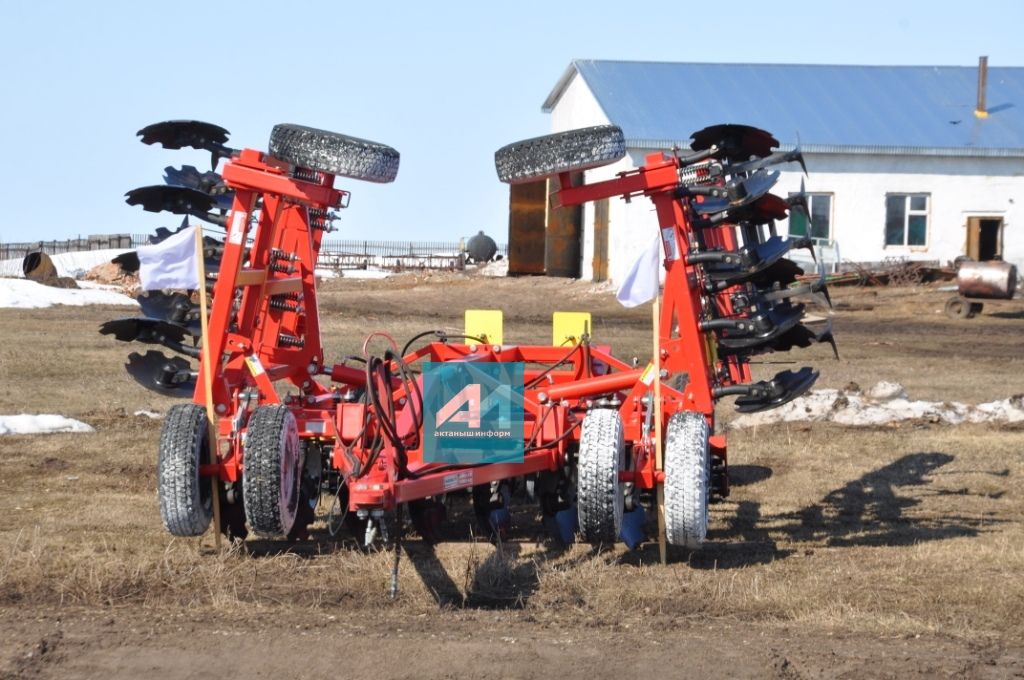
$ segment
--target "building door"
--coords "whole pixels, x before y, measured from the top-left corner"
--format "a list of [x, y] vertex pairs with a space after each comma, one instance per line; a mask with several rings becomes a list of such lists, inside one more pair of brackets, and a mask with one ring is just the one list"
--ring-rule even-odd
[[966, 254], [971, 258], [977, 261], [988, 261], [1002, 258], [1002, 241], [1003, 221], [1001, 217], [970, 217], [968, 221]]

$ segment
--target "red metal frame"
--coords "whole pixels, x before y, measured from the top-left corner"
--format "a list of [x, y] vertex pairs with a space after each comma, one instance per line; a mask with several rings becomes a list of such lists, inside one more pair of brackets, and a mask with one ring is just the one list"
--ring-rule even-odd
[[[664, 476], [656, 467], [650, 425], [647, 419], [654, 376], [662, 371], [689, 376], [683, 390], [662, 386], [662, 427], [677, 411], [700, 411], [714, 427], [714, 387], [750, 381], [749, 369], [741, 360], [717, 358], [713, 333], [701, 330], [702, 319], [731, 314], [727, 290], [710, 296], [704, 290], [701, 268], [688, 262], [688, 255], [700, 238], [705, 246], [736, 247], [736, 234], [731, 225], [694, 232], [692, 208], [678, 197], [680, 160], [669, 154], [648, 155], [642, 167], [606, 181], [573, 187], [566, 172], [554, 200], [565, 207], [612, 196], [648, 196], [655, 206], [661, 230], [666, 275], [664, 301], [659, 327], [661, 353], [648, 368], [637, 368], [613, 357], [609, 348], [580, 343], [567, 358], [566, 347], [474, 345], [431, 342], [403, 357], [403, 363], [460, 361], [519, 362], [526, 364], [524, 406], [526, 451], [523, 462], [468, 466], [443, 465], [423, 462], [422, 437], [407, 382], [391, 376], [389, 384], [358, 366], [325, 365], [319, 327], [314, 272], [323, 232], [316, 216], [347, 204], [347, 193], [333, 188], [333, 175], [318, 172], [305, 179], [294, 177], [291, 167], [254, 150], [244, 150], [223, 167], [224, 182], [235, 194], [221, 266], [213, 290], [207, 350], [213, 355], [213, 400], [218, 419], [219, 464], [202, 466], [202, 474], [218, 474], [223, 481], [239, 481], [243, 466], [243, 437], [249, 412], [258, 404], [287, 403], [296, 417], [301, 438], [333, 447], [330, 464], [348, 483], [350, 510], [391, 509], [398, 504], [508, 478], [566, 466], [579, 438], [579, 424], [596, 397], [617, 399], [633, 461], [619, 476], [642, 489], [654, 489]], [[376, 436], [382, 424], [372, 405], [344, 400], [344, 391], [366, 387], [368, 379], [389, 399], [404, 452]], [[712, 452], [726, 464], [725, 436], [712, 436]], [[287, 380], [297, 394], [281, 398], [274, 383]], [[392, 376], [398, 374], [398, 361], [388, 360]], [[198, 388], [193, 400], [203, 404], [204, 392]], [[356, 475], [352, 457], [364, 468]], [[376, 438], [380, 450], [370, 450]]]

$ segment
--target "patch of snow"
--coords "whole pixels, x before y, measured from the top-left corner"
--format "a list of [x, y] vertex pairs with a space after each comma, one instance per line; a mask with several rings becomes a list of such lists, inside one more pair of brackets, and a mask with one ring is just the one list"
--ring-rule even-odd
[[908, 399], [904, 388], [897, 383], [880, 382], [863, 395], [856, 389], [841, 390], [831, 389], [815, 390], [776, 409], [740, 416], [731, 422], [730, 427], [739, 428], [783, 422], [818, 422], [827, 421], [850, 426], [879, 426], [907, 420], [924, 420], [931, 422], [951, 424], [970, 423], [1011, 423], [1024, 422], [1024, 395], [1016, 395], [1004, 400], [985, 403], [974, 406], [958, 402], [933, 402]]
[[346, 269], [341, 271], [342, 278], [359, 279], [381, 279], [389, 277], [394, 273], [379, 269], [369, 268], [367, 269]]
[[503, 277], [507, 276], [509, 267], [508, 258], [503, 258], [503, 259], [491, 262], [479, 268], [480, 275], [493, 277]]
[[85, 423], [59, 415], [47, 414], [36, 415], [23, 414], [19, 415], [0, 416], [0, 435], [6, 435], [60, 433], [85, 433], [94, 432], [93, 428]]
[[[119, 255], [129, 251], [129, 249], [102, 249], [64, 253], [50, 256], [58, 275], [79, 278], [84, 275], [95, 266], [108, 262]], [[22, 263], [24, 258], [13, 258], [0, 261], [0, 276], [7, 277], [23, 278]]]
[[896, 383], [881, 381], [869, 389], [866, 396], [876, 401], [888, 401], [898, 399], [907, 399], [908, 395], [902, 385]]
[[332, 269], [320, 268], [316, 268], [314, 272], [316, 277], [323, 279], [329, 279], [338, 278], [338, 272]]
[[24, 279], [0, 279], [0, 308], [44, 308], [56, 305], [79, 306], [89, 305], [138, 306], [137, 301], [130, 297], [108, 290], [86, 289], [67, 289], [50, 287]]
[[160, 419], [164, 417], [162, 413], [157, 412], [143, 409], [144, 410], [138, 410], [133, 413], [134, 416], [143, 416], [152, 419]]
[[97, 290], [122, 291], [123, 287], [113, 284], [107, 284], [89, 280], [80, 280], [76, 282], [80, 289]]

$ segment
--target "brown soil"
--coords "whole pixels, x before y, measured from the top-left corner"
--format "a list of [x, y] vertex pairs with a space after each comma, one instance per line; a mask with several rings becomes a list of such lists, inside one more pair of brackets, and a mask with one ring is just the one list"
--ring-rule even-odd
[[[294, 545], [256, 540], [217, 554], [210, 538], [173, 540], [162, 529], [155, 501], [155, 446], [161, 422], [132, 414], [139, 409], [165, 411], [172, 402], [137, 388], [120, 368], [130, 348], [95, 333], [100, 322], [128, 311], [93, 307], [0, 311], [0, 413], [59, 413], [90, 422], [96, 435], [2, 436], [0, 447], [0, 677], [296, 677], [449, 678], [618, 677], [636, 672], [662, 677], [1024, 677], [1024, 494], [1024, 428], [1017, 426], [945, 426], [919, 422], [868, 430], [824, 424], [782, 425], [730, 433], [732, 496], [713, 506], [711, 542], [700, 552], [675, 551], [668, 567], [657, 564], [657, 549], [596, 551], [580, 544], [564, 550], [544, 540], [533, 505], [517, 500], [515, 536], [501, 547], [474, 538], [466, 499], [453, 499], [444, 542], [430, 546], [412, 535], [402, 555], [399, 599], [386, 598], [391, 554], [355, 550], [350, 539], [334, 540], [317, 523], [311, 540]], [[981, 402], [1021, 392], [1024, 310], [1007, 306], [966, 321], [950, 321], [940, 312], [947, 293], [911, 288], [836, 290], [836, 334], [844, 361], [834, 363], [824, 347], [767, 359], [795, 360], [822, 368], [821, 387], [901, 381], [914, 398]], [[580, 282], [545, 279], [506, 280], [441, 273], [377, 281], [335, 280], [323, 285], [324, 337], [332, 358], [355, 352], [368, 332], [386, 328], [401, 342], [422, 329], [460, 329], [463, 308], [504, 308], [506, 342], [547, 342], [551, 310], [593, 311], [595, 341], [610, 343], [623, 358], [649, 353], [649, 309], [622, 310], [607, 289]], [[763, 364], [756, 371], [771, 373], [787, 367]]]

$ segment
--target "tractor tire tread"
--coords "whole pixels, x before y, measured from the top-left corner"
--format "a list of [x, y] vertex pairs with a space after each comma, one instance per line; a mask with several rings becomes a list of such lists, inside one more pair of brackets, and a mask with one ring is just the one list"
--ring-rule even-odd
[[543, 179], [562, 172], [581, 171], [607, 165], [624, 157], [626, 153], [625, 142], [621, 128], [611, 125], [603, 125], [567, 131], [520, 141], [501, 148], [495, 154], [495, 164], [499, 180], [511, 184], [523, 183]]
[[183, 537], [199, 536], [205, 533], [212, 519], [212, 493], [205, 493], [202, 486], [210, 481], [199, 475], [199, 466], [207, 453], [208, 429], [206, 413], [202, 406], [194, 404], [176, 404], [169, 410], [162, 428], [159, 447], [157, 476], [158, 494], [161, 516], [165, 529], [173, 535]]
[[262, 536], [279, 536], [287, 534], [291, 527], [283, 527], [280, 513], [282, 436], [288, 428], [295, 428], [294, 417], [288, 407], [281, 405], [264, 405], [255, 409], [249, 419], [244, 452], [243, 501], [246, 517], [253, 532]]
[[269, 155], [300, 167], [375, 183], [390, 183], [396, 178], [399, 166], [400, 155], [395, 149], [380, 143], [323, 130], [294, 124], [277, 124], [272, 130], [269, 142]]
[[608, 409], [594, 409], [589, 412], [584, 419], [581, 433], [577, 469], [577, 504], [580, 531], [587, 542], [597, 544], [612, 545], [617, 542], [620, 532], [624, 500], [618, 476], [621, 466], [624, 438], [622, 419], [617, 411]]
[[699, 548], [706, 539], [708, 524], [708, 509], [711, 479], [710, 475], [709, 426], [703, 414], [695, 412], [679, 412], [670, 418], [666, 432], [664, 451], [664, 503], [666, 535], [669, 544], [694, 549]]

